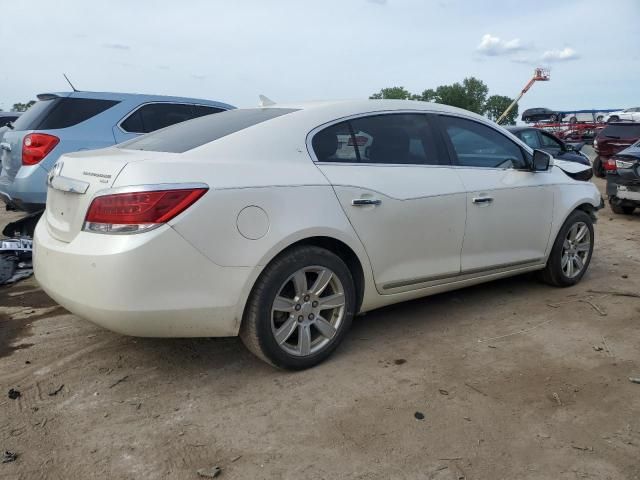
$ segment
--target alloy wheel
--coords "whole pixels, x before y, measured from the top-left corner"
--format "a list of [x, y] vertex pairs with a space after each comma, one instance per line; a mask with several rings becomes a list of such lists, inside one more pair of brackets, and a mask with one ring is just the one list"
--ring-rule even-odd
[[271, 329], [275, 340], [281, 349], [292, 355], [302, 357], [312, 355], [327, 346], [338, 332], [345, 318], [345, 294], [343, 285], [336, 274], [328, 268], [321, 266], [308, 266], [297, 271], [282, 283], [272, 304], [271, 319]]
[[568, 231], [564, 241], [561, 259], [561, 268], [565, 276], [569, 278], [573, 278], [577, 276], [582, 272], [590, 254], [591, 248], [591, 234], [587, 225], [583, 222], [576, 222]]

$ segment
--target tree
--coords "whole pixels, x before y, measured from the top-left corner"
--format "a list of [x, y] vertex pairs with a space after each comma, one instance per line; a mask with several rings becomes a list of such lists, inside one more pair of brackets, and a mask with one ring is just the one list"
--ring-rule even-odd
[[369, 98], [372, 99], [401, 99], [403, 100], [412, 99], [412, 94], [403, 87], [401, 86], [399, 87], [394, 87], [384, 88], [380, 90], [380, 92], [372, 94]]
[[[496, 121], [500, 116], [508, 107], [512, 102], [514, 100], [506, 96], [498, 95], [492, 95], [487, 100], [485, 106], [485, 114], [490, 120]], [[503, 121], [502, 124], [515, 124], [518, 114], [518, 105], [516, 104]]]
[[31, 100], [26, 103], [15, 103], [12, 108], [11, 110], [15, 112], [24, 112], [34, 104], [37, 102], [35, 100]]
[[[467, 77], [461, 83], [457, 82], [450, 85], [441, 85], [435, 89], [426, 89], [420, 94], [413, 94], [403, 87], [396, 87], [384, 88], [368, 98], [374, 99], [405, 99], [433, 102], [462, 108], [486, 116], [495, 121], [513, 100], [508, 97], [497, 94], [487, 98], [489, 89], [484, 82], [474, 77]], [[507, 117], [505, 123], [514, 124], [518, 114], [517, 104]]]
[[463, 80], [462, 84], [457, 82], [450, 85], [441, 85], [434, 90], [430, 89], [425, 90], [420, 96], [420, 100], [433, 102], [458, 107], [480, 114], [484, 112], [484, 106], [488, 92], [488, 88], [484, 82], [473, 77], [468, 77]]

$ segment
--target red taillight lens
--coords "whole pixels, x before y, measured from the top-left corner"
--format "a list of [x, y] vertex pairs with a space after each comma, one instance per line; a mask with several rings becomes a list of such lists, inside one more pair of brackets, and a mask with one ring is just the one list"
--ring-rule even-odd
[[23, 141], [22, 156], [22, 164], [26, 166], [38, 164], [41, 161], [52, 151], [59, 142], [59, 138], [55, 136], [46, 134], [33, 133], [25, 136]]
[[92, 201], [85, 219], [85, 230], [106, 233], [130, 233], [149, 229], [170, 220], [185, 210], [206, 193], [207, 188], [194, 188], [190, 189], [181, 189], [126, 193], [100, 196]]
[[[355, 136], [355, 141], [357, 146], [365, 146], [368, 140], [367, 137], [363, 136]], [[353, 137], [349, 136], [348, 146], [354, 146]]]
[[617, 171], [616, 163], [614, 157], [611, 157], [602, 162], [604, 169], [605, 170], [609, 172], [613, 171]]

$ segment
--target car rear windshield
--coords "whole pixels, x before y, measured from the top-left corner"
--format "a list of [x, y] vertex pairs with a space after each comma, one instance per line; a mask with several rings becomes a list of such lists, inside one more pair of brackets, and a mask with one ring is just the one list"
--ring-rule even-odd
[[640, 138], [640, 123], [629, 123], [627, 124], [611, 124], [607, 125], [601, 133], [602, 136], [613, 138], [623, 138], [627, 139], [632, 138]]
[[110, 100], [67, 97], [55, 97], [49, 99], [41, 100], [37, 102], [15, 121], [13, 125], [15, 130], [51, 130], [71, 127], [89, 119], [119, 103], [118, 101]]
[[252, 126], [295, 111], [295, 109], [275, 108], [257, 108], [253, 109], [239, 109], [227, 111], [213, 115], [209, 115], [184, 122], [159, 130], [118, 145], [121, 149], [142, 150], [175, 153], [182, 153]]

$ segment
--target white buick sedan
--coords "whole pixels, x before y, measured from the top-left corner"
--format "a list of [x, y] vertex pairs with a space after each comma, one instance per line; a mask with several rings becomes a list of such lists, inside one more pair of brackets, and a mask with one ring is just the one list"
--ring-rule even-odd
[[588, 268], [594, 245], [593, 223], [602, 198], [593, 184], [580, 180], [580, 165], [562, 166], [543, 151], [534, 151], [502, 128], [480, 116], [459, 109], [422, 102], [374, 100], [331, 102], [234, 110], [192, 120], [104, 150], [63, 155], [50, 174], [47, 207], [35, 231], [35, 273], [44, 290], [69, 311], [116, 332], [134, 336], [183, 337], [240, 336], [250, 350], [265, 361], [282, 368], [303, 369], [325, 360], [343, 340], [354, 315], [390, 304], [536, 270], [545, 281], [560, 288], [578, 283]]

